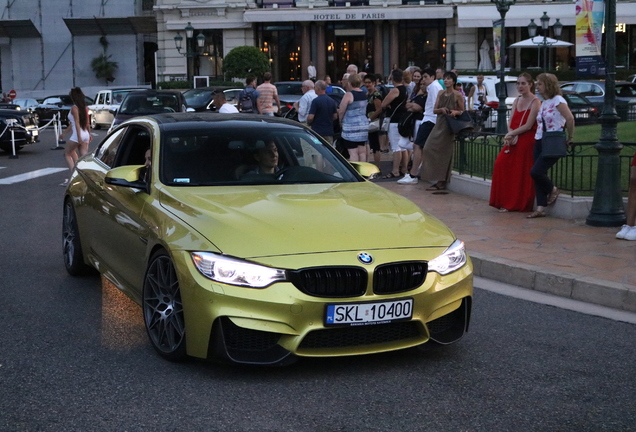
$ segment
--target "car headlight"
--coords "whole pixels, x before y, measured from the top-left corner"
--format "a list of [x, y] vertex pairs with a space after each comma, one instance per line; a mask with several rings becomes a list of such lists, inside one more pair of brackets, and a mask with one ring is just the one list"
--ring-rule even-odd
[[205, 277], [218, 282], [233, 285], [244, 286], [254, 288], [264, 288], [276, 282], [285, 281], [286, 277], [284, 270], [277, 269], [254, 264], [212, 253], [206, 252], [192, 252], [191, 256], [196, 267]]
[[460, 268], [467, 263], [467, 258], [464, 245], [464, 242], [459, 240], [455, 240], [451, 246], [441, 255], [433, 259], [428, 262], [428, 271], [438, 272], [441, 276], [448, 274]]

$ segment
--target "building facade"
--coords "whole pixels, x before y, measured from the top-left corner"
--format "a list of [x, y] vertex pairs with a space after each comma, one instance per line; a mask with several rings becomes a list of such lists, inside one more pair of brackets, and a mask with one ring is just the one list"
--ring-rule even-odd
[[[152, 0], [0, 0], [0, 80], [3, 93], [14, 89], [20, 97], [44, 97], [51, 94], [68, 93], [71, 87], [80, 86], [88, 96], [94, 95], [95, 89], [111, 86], [124, 86], [144, 84], [154, 79], [156, 43], [157, 32]], [[101, 54], [110, 56], [109, 60], [117, 62], [118, 67], [110, 82], [96, 78], [91, 65], [92, 60]]]
[[[157, 76], [159, 81], [179, 80], [197, 76], [222, 77], [222, 58], [234, 47], [245, 45], [256, 46], [268, 55], [275, 80], [298, 80], [307, 78], [307, 67], [312, 60], [320, 77], [327, 75], [340, 77], [350, 62], [362, 66], [366, 59], [371, 59], [371, 71], [387, 76], [395, 64], [402, 68], [409, 65], [443, 67], [447, 69], [476, 70], [485, 55], [494, 65], [493, 44], [493, 21], [500, 17], [493, 3], [481, 1], [418, 0], [156, 0], [155, 8], [158, 34]], [[561, 39], [574, 43], [575, 2], [543, 2], [519, 0], [509, 11], [506, 18], [506, 39], [509, 44], [528, 38], [527, 26], [533, 17], [537, 24], [545, 11], [551, 18], [551, 25], [558, 17], [564, 26]], [[617, 38], [617, 67], [636, 68], [636, 1], [619, 1], [617, 7], [617, 23], [621, 24]], [[539, 49], [509, 49], [505, 65], [512, 69], [541, 68]], [[548, 49], [549, 64], [561, 70], [573, 67], [576, 48], [572, 47]], [[183, 37], [185, 28], [189, 23], [194, 29], [194, 37], [187, 39], [189, 56], [176, 50], [174, 38], [178, 33]], [[196, 36], [206, 38], [202, 48], [197, 48]]]

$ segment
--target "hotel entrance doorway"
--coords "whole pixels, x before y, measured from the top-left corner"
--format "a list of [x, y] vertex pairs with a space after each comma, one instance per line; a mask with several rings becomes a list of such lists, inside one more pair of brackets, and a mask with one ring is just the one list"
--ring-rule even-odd
[[328, 70], [334, 83], [339, 82], [346, 71], [348, 65], [353, 64], [358, 65], [359, 72], [363, 66], [370, 47], [367, 46], [364, 29], [344, 29], [335, 31], [336, 41], [333, 55], [334, 61], [330, 61], [328, 65]]

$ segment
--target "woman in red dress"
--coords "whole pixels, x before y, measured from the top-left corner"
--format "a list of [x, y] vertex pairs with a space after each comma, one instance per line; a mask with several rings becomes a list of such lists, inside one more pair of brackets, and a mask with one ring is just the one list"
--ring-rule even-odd
[[522, 73], [517, 80], [517, 87], [520, 95], [514, 102], [512, 108], [512, 115], [508, 127], [509, 131], [504, 139], [504, 145], [495, 162], [493, 171], [490, 200], [489, 205], [496, 208], [501, 212], [513, 211], [526, 212], [532, 211], [535, 197], [534, 183], [530, 175], [530, 171], [534, 163], [533, 152], [535, 142], [536, 118], [541, 105], [540, 100], [535, 96], [534, 87], [534, 81], [528, 73]]

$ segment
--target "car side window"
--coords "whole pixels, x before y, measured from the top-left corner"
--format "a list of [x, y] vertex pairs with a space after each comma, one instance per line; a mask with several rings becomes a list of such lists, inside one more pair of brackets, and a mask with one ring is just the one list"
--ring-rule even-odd
[[592, 95], [595, 96], [603, 96], [604, 94], [604, 93], [603, 89], [599, 86], [595, 84], [592, 87]]
[[575, 85], [573, 84], [568, 84], [561, 87], [561, 90], [566, 91], [574, 91], [575, 87]]
[[113, 167], [129, 165], [143, 165], [145, 162], [145, 153], [151, 146], [151, 140], [149, 131], [142, 127], [136, 126], [130, 126], [118, 148], [118, 150]]
[[122, 128], [114, 133], [100, 144], [100, 145], [96, 151], [96, 159], [100, 160], [103, 163], [109, 168], [113, 167], [117, 153], [119, 147], [122, 141], [126, 128]]

